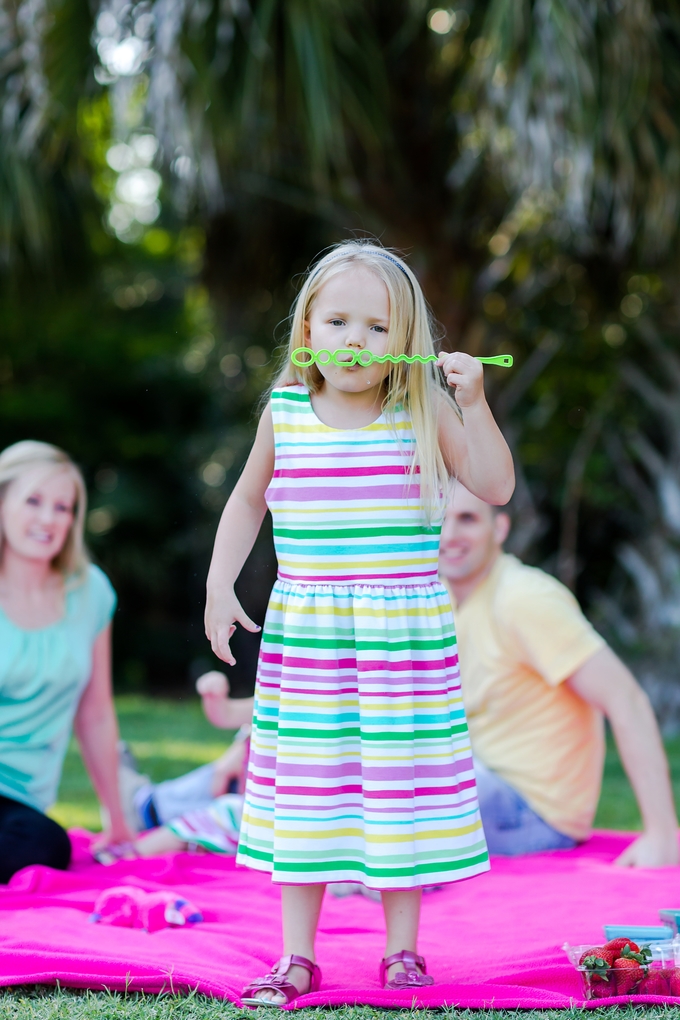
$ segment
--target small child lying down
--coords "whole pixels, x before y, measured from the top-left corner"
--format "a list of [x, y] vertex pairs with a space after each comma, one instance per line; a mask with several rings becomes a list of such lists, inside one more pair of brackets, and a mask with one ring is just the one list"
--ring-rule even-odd
[[240, 727], [232, 744], [222, 756], [213, 764], [212, 781], [215, 790], [224, 790], [235, 784], [236, 792], [224, 793], [140, 835], [130, 843], [112, 845], [96, 854], [96, 858], [100, 863], [109, 864], [117, 860], [153, 856], [192, 849], [235, 855], [238, 842], [243, 802], [243, 792], [253, 706], [253, 699], [230, 699], [228, 679], [224, 673], [213, 671], [200, 676], [196, 684], [197, 691], [201, 695], [204, 713], [210, 722], [219, 728], [230, 729]]

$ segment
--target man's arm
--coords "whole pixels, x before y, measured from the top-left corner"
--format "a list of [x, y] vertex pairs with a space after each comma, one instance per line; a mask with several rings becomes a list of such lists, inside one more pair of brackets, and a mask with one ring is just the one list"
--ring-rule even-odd
[[576, 694], [603, 712], [609, 721], [622, 763], [635, 794], [642, 818], [644, 831], [620, 856], [615, 863], [624, 866], [657, 867], [677, 865], [680, 859], [678, 843], [678, 827], [667, 761], [656, 719], [648, 698], [631, 673], [610, 648], [606, 647], [596, 653], [566, 681]]

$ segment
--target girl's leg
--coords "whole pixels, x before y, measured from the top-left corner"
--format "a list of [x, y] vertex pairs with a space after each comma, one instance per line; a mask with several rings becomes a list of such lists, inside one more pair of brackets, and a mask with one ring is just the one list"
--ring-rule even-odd
[[[325, 884], [290, 886], [285, 884], [282, 888], [282, 918], [284, 955], [300, 955], [315, 963], [315, 937], [325, 889]], [[288, 973], [288, 979], [303, 995], [309, 990], [311, 977], [308, 971], [302, 967], [292, 966]], [[266, 990], [256, 996], [260, 998], [280, 1002], [285, 1002], [283, 995]]]
[[[382, 891], [382, 899], [386, 925], [386, 937], [385, 958], [404, 950], [410, 950], [417, 954], [417, 940], [419, 925], [422, 890], [418, 888], [409, 890]], [[395, 963], [387, 970], [387, 979], [391, 980], [397, 972], [405, 970], [403, 963]]]

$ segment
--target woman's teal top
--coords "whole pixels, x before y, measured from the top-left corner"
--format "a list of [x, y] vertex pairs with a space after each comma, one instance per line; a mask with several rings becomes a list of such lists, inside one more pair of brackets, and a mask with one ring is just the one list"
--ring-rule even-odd
[[84, 582], [67, 592], [65, 615], [60, 621], [43, 628], [26, 630], [13, 623], [0, 608], [0, 794], [43, 811], [55, 801], [74, 716], [81, 696], [91, 676], [93, 646], [97, 637], [110, 621], [116, 605], [116, 595], [106, 575], [97, 566], [89, 565]]

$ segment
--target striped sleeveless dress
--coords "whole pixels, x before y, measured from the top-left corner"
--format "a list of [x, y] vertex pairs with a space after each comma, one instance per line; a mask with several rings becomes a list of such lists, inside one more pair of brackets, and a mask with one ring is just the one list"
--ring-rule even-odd
[[244, 808], [237, 862], [269, 873], [283, 885], [357, 881], [376, 889], [407, 889], [464, 879], [489, 869], [488, 856], [478, 806], [468, 731], [460, 690], [455, 634], [449, 596], [437, 578], [439, 526], [428, 529], [423, 520], [418, 484], [408, 477], [408, 460], [415, 441], [407, 412], [400, 410], [391, 424], [383, 416], [364, 429], [340, 430], [324, 425], [315, 414], [306, 388], [296, 385], [273, 391], [271, 402], [275, 440], [275, 469], [265, 497], [272, 515], [279, 570], [263, 629]]

